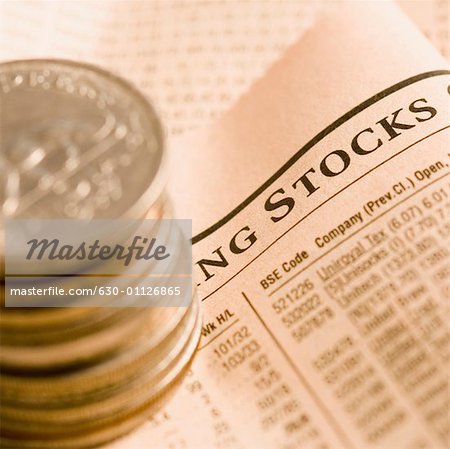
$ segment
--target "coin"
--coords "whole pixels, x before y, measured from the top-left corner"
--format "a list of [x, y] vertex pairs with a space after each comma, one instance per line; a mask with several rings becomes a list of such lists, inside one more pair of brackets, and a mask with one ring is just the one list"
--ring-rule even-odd
[[[194, 292], [186, 289], [166, 307], [167, 297], [144, 298], [139, 295], [77, 297], [62, 299], [58, 307], [5, 308], [4, 247], [0, 237], [1, 276], [0, 325], [0, 417], [1, 423], [0, 446], [7, 448], [69, 449], [94, 447], [119, 437], [139, 424], [162, 405], [189, 365], [199, 341], [201, 325], [200, 308]], [[48, 218], [82, 219], [125, 218], [139, 219], [135, 223], [121, 224], [112, 221], [111, 227], [101, 227], [106, 244], [124, 244], [140, 226], [139, 218], [161, 219], [170, 214], [171, 206], [164, 190], [165, 168], [162, 129], [154, 109], [140, 93], [120, 78], [93, 66], [68, 61], [50, 60], [27, 60], [0, 64], [0, 99], [4, 113], [0, 120], [1, 145], [0, 162], [5, 171], [5, 188], [0, 191], [0, 206], [5, 217], [13, 219]], [[158, 285], [166, 290], [173, 282], [173, 275], [185, 272], [186, 260], [175, 257], [166, 264], [164, 273], [159, 273], [154, 260], [130, 270], [108, 260], [103, 267], [119, 292], [138, 291], [152, 275], [161, 276]], [[100, 281], [90, 276], [85, 261], [75, 261], [71, 274], [58, 280], [67, 290], [80, 285], [76, 273], [84, 273], [83, 285], [89, 287]], [[170, 223], [163, 231], [163, 238], [175, 248], [188, 243], [175, 224]], [[41, 286], [48, 286], [53, 282], [49, 276], [36, 281]], [[159, 230], [160, 222], [155, 221], [151, 232]]]
[[2, 149], [1, 155], [6, 171], [6, 188], [1, 202], [5, 217], [102, 218], [130, 216], [134, 218], [141, 217], [160, 196], [164, 187], [161, 167], [163, 163], [163, 139], [161, 125], [152, 107], [137, 90], [120, 78], [93, 66], [68, 61], [46, 60], [28, 60], [0, 64], [0, 95], [4, 113], [1, 121]]
[[76, 374], [78, 380], [74, 383], [71, 374], [61, 376], [50, 382], [40, 379], [10, 379], [4, 375], [2, 379], [2, 391], [9, 391], [8, 395], [2, 396], [3, 402], [2, 420], [3, 434], [1, 439], [2, 447], [64, 448], [91, 447], [118, 437], [141, 422], [163, 403], [162, 393], [180, 376], [191, 358], [196, 347], [200, 331], [200, 323], [197, 302], [184, 315], [182, 326], [176, 326], [158, 346], [145, 349], [146, 344], [135, 351], [134, 356], [124, 353], [118, 365], [115, 359], [107, 361], [100, 370], [96, 367], [90, 368], [86, 371]]

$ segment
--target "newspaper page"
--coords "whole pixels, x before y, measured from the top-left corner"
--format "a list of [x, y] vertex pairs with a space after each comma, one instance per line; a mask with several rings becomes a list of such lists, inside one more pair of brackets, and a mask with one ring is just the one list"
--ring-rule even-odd
[[448, 367], [450, 337], [445, 302], [449, 297], [450, 180], [449, 176], [450, 72], [446, 63], [393, 5], [376, 2], [348, 6], [317, 23], [206, 135], [181, 139], [176, 149], [192, 159], [174, 157], [172, 188], [179, 216], [194, 216], [194, 264], [204, 314], [203, 337], [189, 374], [167, 407], [138, 431], [110, 447], [118, 448], [274, 449], [317, 448], [445, 449], [449, 443], [449, 410]]
[[160, 113], [169, 134], [179, 134], [188, 129], [202, 126], [210, 122], [226, 109], [293, 43], [313, 24], [318, 12], [327, 5], [316, 0], [309, 1], [283, 0], [281, 4], [276, 0], [252, 1], [209, 1], [143, 0], [123, 1], [111, 0], [56, 1], [46, 0], [20, 1], [6, 0], [0, 3], [0, 39], [8, 44], [0, 48], [1, 60], [35, 57], [51, 57], [66, 58], [90, 62], [112, 71], [131, 81], [149, 97]]
[[[170, 136], [209, 124], [231, 106], [284, 52], [289, 46], [301, 38], [305, 31], [315, 22], [322, 11], [336, 7], [337, 0], [198, 1], [156, 0], [111, 1], [105, 0], [63, 1], [39, 0], [3, 0], [0, 4], [0, 40], [8, 43], [0, 47], [0, 60], [45, 57], [68, 58], [97, 64], [122, 76], [136, 84], [154, 103], [161, 115]], [[447, 0], [399, 0], [400, 5], [427, 37], [444, 56], [448, 57], [449, 4]]]

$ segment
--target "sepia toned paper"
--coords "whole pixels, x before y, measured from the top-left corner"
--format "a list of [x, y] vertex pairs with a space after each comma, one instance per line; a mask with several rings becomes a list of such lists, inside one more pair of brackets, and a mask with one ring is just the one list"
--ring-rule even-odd
[[449, 328], [444, 319], [448, 297], [449, 181], [449, 67], [396, 8], [387, 3], [357, 6], [353, 3], [319, 22], [214, 126], [203, 134], [182, 138], [173, 149], [174, 156], [189, 149], [191, 158], [181, 164], [173, 157], [171, 188], [179, 216], [193, 216], [195, 273], [204, 313], [203, 336], [191, 372], [170, 404], [143, 428], [112, 447], [226, 448], [446, 448], [448, 444], [448, 380]]

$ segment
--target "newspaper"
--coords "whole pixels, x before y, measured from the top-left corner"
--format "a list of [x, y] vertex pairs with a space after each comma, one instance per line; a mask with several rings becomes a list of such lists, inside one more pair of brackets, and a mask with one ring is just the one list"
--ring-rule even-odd
[[0, 40], [9, 44], [0, 47], [0, 60], [35, 57], [60, 57], [91, 62], [115, 72], [136, 84], [156, 106], [170, 135], [210, 123], [232, 104], [284, 51], [291, 44], [295, 42], [314, 21], [317, 13], [326, 6], [316, 1], [286, 0], [280, 6], [278, 0], [253, 1], [209, 2], [164, 0], [144, 1], [85, 0], [81, 1], [0, 1]]
[[446, 317], [449, 294], [449, 198], [450, 74], [447, 64], [397, 9], [387, 3], [351, 4], [317, 22], [217, 123], [205, 132], [182, 136], [174, 147], [171, 188], [179, 216], [193, 216], [195, 269], [204, 314], [203, 337], [190, 374], [166, 409], [134, 435], [112, 447], [249, 448], [261, 449], [322, 448], [443, 449], [449, 447], [449, 405], [448, 370], [450, 333]]
[[[337, 7], [338, 0], [305, 0], [219, 1], [135, 0], [131, 1], [103, 0], [63, 1], [39, 0], [3, 0], [0, 4], [0, 41], [8, 44], [0, 46], [0, 60], [40, 57], [59, 57], [86, 61], [99, 65], [123, 76], [134, 83], [148, 95], [159, 111], [170, 136], [209, 124], [226, 110], [281, 56], [288, 47], [299, 39], [324, 10]], [[444, 56], [450, 57], [448, 32], [450, 25], [449, 4], [447, 0], [401, 0], [399, 4]]]
[[[448, 65], [399, 10], [386, 2], [351, 2], [324, 16], [313, 11], [302, 27], [301, 36], [264, 75], [261, 69], [251, 89], [223, 102], [229, 106], [241, 95], [240, 99], [213, 127], [172, 137], [172, 193], [178, 217], [193, 217], [195, 270], [204, 316], [203, 335], [190, 371], [167, 406], [134, 433], [110, 445], [109, 449], [326, 449], [352, 448], [441, 449], [449, 447], [449, 408], [448, 369], [450, 334], [447, 322], [449, 290], [450, 186], [448, 153], [450, 105]], [[98, 17], [106, 10], [101, 3], [89, 16]], [[432, 2], [433, 8], [446, 9], [443, 2]], [[177, 121], [178, 132], [191, 126]], [[108, 48], [110, 35], [98, 40]], [[81, 31], [72, 37], [75, 44], [83, 35]]]

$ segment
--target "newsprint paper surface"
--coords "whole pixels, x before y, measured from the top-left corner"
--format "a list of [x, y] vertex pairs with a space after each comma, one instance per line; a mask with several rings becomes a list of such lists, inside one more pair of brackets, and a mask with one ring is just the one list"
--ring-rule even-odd
[[132, 436], [111, 447], [268, 449], [321, 448], [445, 449], [449, 443], [448, 386], [449, 332], [445, 301], [449, 298], [450, 179], [449, 174], [450, 101], [448, 65], [395, 7], [378, 2], [353, 4], [318, 22], [217, 124], [204, 133], [184, 137], [174, 146], [171, 188], [179, 216], [193, 216], [195, 269], [204, 316], [203, 336], [190, 373], [168, 407]]

